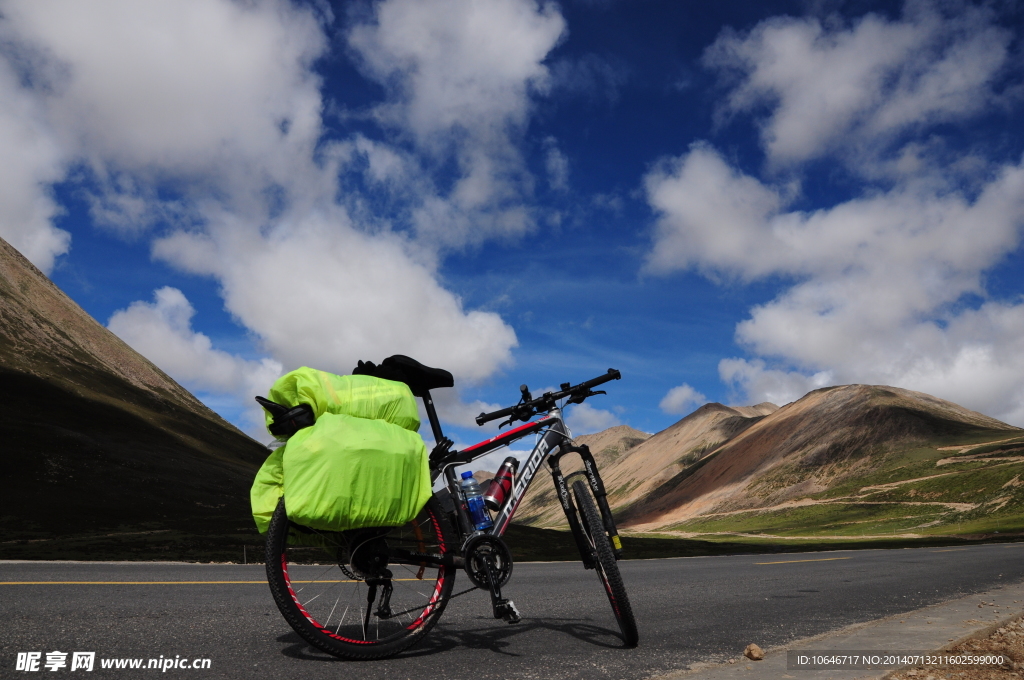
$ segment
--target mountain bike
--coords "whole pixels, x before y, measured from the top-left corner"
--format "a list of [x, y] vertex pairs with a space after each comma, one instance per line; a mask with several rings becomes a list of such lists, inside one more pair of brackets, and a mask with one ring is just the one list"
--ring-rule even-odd
[[[396, 354], [377, 365], [361, 362], [355, 371], [404, 381], [423, 402], [436, 444], [430, 455], [431, 480], [444, 482], [412, 521], [400, 527], [384, 527], [335, 532], [314, 530], [289, 521], [284, 497], [280, 499], [266, 536], [266, 569], [271, 592], [284, 618], [307, 643], [330, 654], [347, 659], [379, 659], [394, 655], [421, 640], [437, 622], [450, 600], [480, 588], [489, 593], [494, 617], [514, 625], [522, 618], [514, 603], [501, 594], [514, 569], [512, 556], [502, 536], [545, 459], [584, 567], [598, 573], [626, 647], [636, 646], [640, 636], [617, 564], [623, 550], [597, 466], [587, 446], [575, 444], [562, 418], [562, 407], [603, 393], [592, 388], [622, 376], [617, 369], [577, 385], [561, 384], [560, 389], [534, 398], [524, 384], [518, 404], [476, 417], [477, 425], [504, 418], [502, 426], [526, 423], [460, 451], [443, 434], [429, 390], [454, 386], [451, 374]], [[463, 497], [455, 470], [486, 454], [531, 435], [537, 438], [532, 451], [504, 489], [504, 498], [490, 498], [497, 507], [492, 526], [478, 531]], [[584, 470], [564, 477], [559, 462], [570, 453], [581, 457]], [[453, 595], [456, 572], [464, 570], [472, 587]]]

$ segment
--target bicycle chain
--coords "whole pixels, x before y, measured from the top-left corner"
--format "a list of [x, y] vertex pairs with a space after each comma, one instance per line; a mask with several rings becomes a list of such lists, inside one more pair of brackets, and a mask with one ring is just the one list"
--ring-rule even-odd
[[[441, 602], [446, 603], [460, 596], [478, 589], [478, 588], [474, 586], [461, 592], [451, 596], [441, 601]], [[425, 607], [418, 607], [420, 606], [394, 613], [388, 618], [393, 618], [403, 614], [409, 613], [422, 610]]]

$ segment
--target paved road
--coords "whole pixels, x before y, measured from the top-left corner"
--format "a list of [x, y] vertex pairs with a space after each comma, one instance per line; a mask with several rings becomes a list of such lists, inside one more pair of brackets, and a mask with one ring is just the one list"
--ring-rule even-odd
[[[523, 624], [511, 627], [490, 618], [486, 594], [477, 591], [451, 602], [442, 620], [424, 642], [399, 657], [380, 662], [346, 663], [310, 649], [293, 633], [276, 610], [259, 566], [126, 563], [0, 563], [0, 678], [33, 676], [14, 671], [17, 652], [76, 651], [95, 651], [98, 658], [210, 658], [210, 670], [167, 670], [168, 677], [293, 678], [389, 678], [636, 678], [736, 656], [751, 641], [767, 647], [1024, 580], [1024, 543], [949, 549], [838, 552], [775, 556], [737, 556], [620, 562], [640, 628], [640, 648], [623, 650], [610, 609], [595, 575], [575, 563], [518, 564], [506, 591], [524, 614]], [[158, 671], [97, 671], [87, 677], [145, 677]], [[72, 672], [66, 667], [46, 678]], [[45, 585], [10, 582], [46, 581]]]

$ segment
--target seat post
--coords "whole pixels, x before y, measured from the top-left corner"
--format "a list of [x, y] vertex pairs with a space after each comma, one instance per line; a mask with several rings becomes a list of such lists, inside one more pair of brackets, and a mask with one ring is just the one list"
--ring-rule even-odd
[[443, 438], [443, 435], [440, 424], [432, 399], [428, 390], [424, 390], [422, 396], [423, 401], [431, 427], [435, 443], [440, 443]]

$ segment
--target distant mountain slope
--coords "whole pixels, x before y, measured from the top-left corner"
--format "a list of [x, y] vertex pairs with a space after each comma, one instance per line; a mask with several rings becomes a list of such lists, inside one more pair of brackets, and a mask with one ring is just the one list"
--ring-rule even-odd
[[843, 486], [886, 466], [890, 454], [924, 446], [936, 446], [988, 433], [1020, 433], [1019, 429], [941, 399], [908, 390], [882, 386], [852, 385], [819, 389], [745, 427], [694, 464], [627, 504], [621, 504], [617, 515], [624, 524], [639, 527], [669, 526], [704, 515], [771, 507]]
[[[625, 455], [598, 460], [618, 525], [641, 531], [672, 530], [691, 536], [753, 532], [757, 536], [794, 537], [834, 533], [839, 537], [868, 537], [875, 531], [885, 536], [967, 532], [980, 534], [1024, 525], [1024, 431], [928, 394], [884, 386], [850, 385], [817, 390], [782, 408], [767, 403], [749, 407], [729, 407], [716, 403], [706, 404], [672, 426], [632, 446]], [[541, 479], [531, 490], [515, 521], [541, 527], [564, 527], [564, 516], [548, 483]], [[615, 437], [613, 430], [589, 436], [596, 440]]]
[[225, 523], [241, 528], [248, 519], [248, 490], [257, 467], [267, 457], [267, 449], [227, 423], [159, 369], [94, 320], [10, 245], [0, 239], [0, 435], [4, 442], [0, 480], [5, 490], [0, 496], [0, 530], [4, 540], [130, 527], [201, 526]]
[[[730, 407], [710, 402], [665, 430], [636, 442], [625, 456], [601, 458], [595, 455], [613, 509], [630, 505], [644, 499], [647, 495], [716, 448], [779, 407], [766, 402], [752, 407]], [[516, 516], [517, 522], [544, 527], [561, 527], [565, 525], [564, 515], [549, 483], [538, 490], [536, 481]], [[603, 432], [577, 439], [596, 451], [596, 447], [587, 440], [602, 441], [620, 428], [612, 428]], [[577, 470], [576, 457], [569, 457], [562, 470]]]
[[[606, 470], [617, 462], [632, 457], [636, 448], [648, 439], [651, 435], [625, 425], [619, 425], [595, 434], [584, 435], [574, 438], [578, 444], [588, 446], [594, 456], [600, 470]], [[516, 512], [515, 519], [517, 523], [538, 526], [559, 526], [564, 523], [564, 516], [555, 494], [547, 466], [542, 467]], [[563, 458], [561, 467], [565, 475], [582, 468], [579, 457], [573, 455]]]

